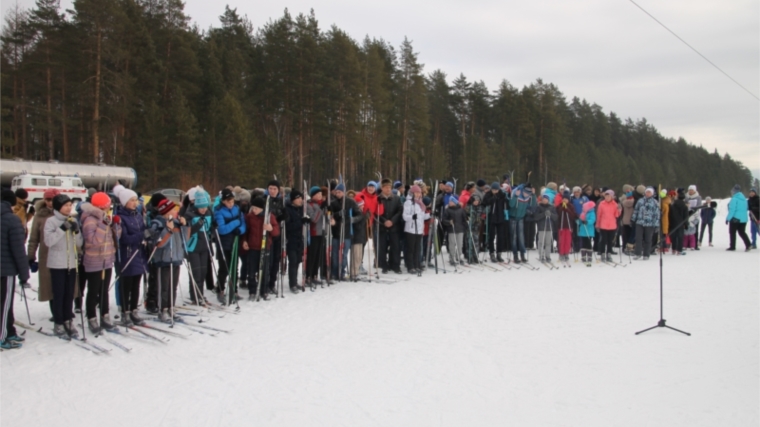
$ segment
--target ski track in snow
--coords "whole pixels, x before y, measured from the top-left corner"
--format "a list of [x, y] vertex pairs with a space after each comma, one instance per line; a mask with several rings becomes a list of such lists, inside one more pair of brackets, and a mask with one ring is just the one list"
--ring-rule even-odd
[[[759, 425], [760, 371], [758, 288], [760, 273], [757, 251], [728, 253], [724, 200], [715, 223], [715, 246], [683, 257], [664, 255], [665, 315], [669, 325], [692, 333], [690, 338], [662, 327], [635, 337], [634, 332], [655, 325], [659, 317], [659, 274], [657, 257], [620, 268], [595, 263], [591, 269], [575, 262], [572, 269], [547, 270], [473, 271], [460, 275], [427, 273], [396, 284], [348, 283], [260, 303], [241, 301], [241, 314], [209, 315], [208, 325], [234, 331], [212, 337], [178, 327], [189, 339], [170, 337], [168, 345], [108, 335], [133, 349], [127, 354], [100, 338], [87, 338], [111, 350], [110, 355], [95, 356], [69, 343], [28, 331], [23, 349], [0, 353], [0, 423], [4, 426], [36, 425], [119, 426], [463, 426], [543, 425], [562, 426], [751, 426]], [[47, 303], [29, 302], [35, 324], [51, 331]], [[23, 301], [15, 299], [16, 319], [27, 322]], [[183, 267], [181, 286], [187, 287], [187, 274]], [[111, 291], [111, 312], [117, 311]]]

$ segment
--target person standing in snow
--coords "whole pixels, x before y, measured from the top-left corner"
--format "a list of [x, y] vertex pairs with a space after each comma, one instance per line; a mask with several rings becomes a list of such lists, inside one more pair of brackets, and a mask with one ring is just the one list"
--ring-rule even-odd
[[464, 241], [463, 237], [466, 226], [466, 219], [464, 210], [460, 207], [458, 199], [454, 194], [448, 199], [449, 203], [442, 216], [442, 225], [445, 227], [448, 234], [448, 249], [450, 256], [450, 264], [453, 265], [465, 263], [461, 255], [462, 248]]
[[165, 199], [158, 206], [158, 216], [151, 222], [149, 230], [156, 247], [152, 260], [157, 268], [159, 295], [159, 321], [170, 322], [173, 316], [180, 273], [180, 267], [184, 258], [183, 242], [181, 237], [182, 227], [187, 225], [184, 217], [177, 218], [178, 208], [171, 200]]
[[653, 235], [659, 227], [660, 223], [660, 210], [659, 205], [654, 195], [655, 190], [649, 186], [645, 191], [645, 196], [637, 201], [631, 217], [631, 223], [635, 225], [635, 231], [636, 235], [635, 240], [634, 259], [637, 260], [642, 258], [648, 261], [651, 251]]
[[538, 205], [533, 216], [538, 230], [538, 243], [537, 247], [539, 254], [540, 262], [551, 263], [551, 255], [553, 244], [553, 234], [554, 224], [558, 218], [556, 210], [552, 203], [553, 193], [550, 191], [544, 193], [541, 197], [541, 201]]
[[[702, 198], [698, 192], [696, 185], [690, 185], [688, 189], [684, 200], [690, 212], [697, 209], [698, 207], [702, 206]], [[696, 225], [694, 236], [694, 242], [698, 241], [699, 235], [699, 229], [700, 215], [696, 215], [696, 218], [690, 218], [690, 224], [695, 221]], [[694, 245], [696, 246], [692, 249], [699, 250], [699, 245]]]
[[[44, 226], [46, 221], [53, 216], [53, 200], [60, 192], [56, 189], [48, 189], [43, 194], [43, 200], [37, 202], [35, 206], [35, 214], [32, 223], [31, 230], [27, 244], [27, 254], [32, 272], [37, 268], [38, 278], [38, 301], [43, 302], [49, 301], [51, 316], [53, 313], [53, 302], [52, 281], [49, 268], [47, 267], [48, 247], [44, 243]], [[80, 284], [80, 295], [84, 292]]]
[[612, 256], [614, 241], [614, 237], [617, 231], [617, 220], [621, 214], [621, 208], [617, 203], [615, 199], [615, 194], [613, 190], [609, 189], [604, 192], [604, 198], [599, 204], [597, 212], [596, 228], [600, 233], [600, 247], [599, 251], [600, 255], [604, 261], [612, 262]]
[[0, 348], [7, 349], [20, 348], [25, 339], [17, 334], [14, 324], [13, 306], [15, 282], [15, 277], [19, 276], [20, 286], [24, 286], [29, 280], [30, 270], [24, 246], [24, 229], [19, 219], [11, 210], [16, 201], [14, 192], [7, 190], [2, 190], [0, 210], [0, 306], [2, 311], [0, 315]]
[[594, 202], [590, 201], [584, 203], [582, 212], [578, 220], [578, 234], [581, 239], [581, 247], [582, 261], [585, 263], [591, 263], [593, 256], [593, 249], [592, 244], [595, 234], [596, 215]]
[[701, 246], [705, 231], [705, 228], [708, 228], [709, 238], [708, 243], [711, 248], [713, 246], [712, 242], [713, 234], [713, 222], [716, 216], [716, 211], [717, 203], [712, 201], [711, 197], [706, 197], [704, 202], [705, 206], [700, 212], [701, 222], [701, 229], [699, 235], [699, 241], [698, 245]]
[[405, 261], [407, 269], [410, 274], [416, 274], [422, 270], [420, 253], [422, 252], [422, 238], [425, 228], [425, 222], [429, 217], [422, 199], [422, 192], [420, 187], [416, 184], [410, 187], [409, 194], [405, 202], [402, 216], [405, 222], [404, 230], [405, 234], [407, 251]]
[[569, 190], [564, 190], [560, 204], [556, 209], [559, 220], [558, 235], [558, 251], [561, 261], [569, 262], [569, 255], [572, 249], [572, 245], [574, 224], [576, 223], [577, 215], [574, 207], [570, 200], [571, 198]]
[[751, 243], [745, 231], [748, 218], [748, 203], [746, 198], [741, 191], [741, 187], [737, 184], [731, 189], [732, 196], [728, 206], [728, 213], [725, 224], [729, 225], [730, 241], [730, 245], [727, 251], [735, 251], [736, 245], [736, 234], [738, 233], [742, 240], [744, 241], [747, 252], [751, 250]]
[[208, 274], [211, 243], [211, 233], [213, 222], [209, 209], [211, 201], [208, 193], [202, 189], [196, 189], [193, 199], [182, 214], [189, 229], [185, 241], [188, 263], [191, 269], [189, 280], [189, 295], [193, 304], [203, 304], [207, 301], [203, 295], [204, 291], [203, 283]]
[[670, 234], [672, 245], [673, 255], [686, 255], [684, 248], [684, 242], [685, 228], [688, 227], [687, 221], [689, 216], [688, 208], [685, 202], [685, 194], [682, 189], [678, 189], [676, 199], [672, 204], [669, 212]]
[[756, 242], [756, 238], [759, 233], [760, 217], [760, 196], [758, 196], [756, 188], [751, 188], [749, 193], [750, 197], [748, 199], [748, 207], [750, 214], [748, 219], [751, 225], [751, 249], [757, 249]]
[[[506, 194], [506, 192], [502, 191], [498, 182], [493, 182], [488, 192], [484, 195], [482, 206], [487, 209], [486, 219], [488, 222], [488, 239], [487, 243], [490, 259], [492, 263], [505, 262], [500, 253], [506, 250], [506, 240], [509, 215], [510, 201]], [[494, 238], [496, 241], [494, 245]]]

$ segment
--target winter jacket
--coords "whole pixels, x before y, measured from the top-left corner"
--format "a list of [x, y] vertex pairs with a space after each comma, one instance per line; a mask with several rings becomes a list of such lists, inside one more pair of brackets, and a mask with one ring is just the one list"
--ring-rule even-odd
[[[252, 211], [245, 216], [246, 226], [246, 232], [244, 236], [245, 241], [247, 242], [250, 250], [260, 251], [261, 249], [263, 236], [264, 212], [263, 211], [256, 216]], [[272, 244], [272, 238], [276, 238], [280, 237], [280, 226], [275, 216], [270, 212], [269, 222], [272, 227], [272, 231], [267, 233], [268, 238], [266, 243], [268, 248], [271, 248]]]
[[702, 206], [702, 199], [699, 193], [695, 191], [694, 195], [689, 195], [687, 191], [686, 196], [686, 197], [684, 201], [687, 207], [691, 210], [699, 207]]
[[343, 199], [333, 199], [328, 209], [332, 214], [335, 224], [331, 230], [332, 234], [332, 238], [336, 239], [340, 238], [341, 227], [343, 227], [344, 239], [348, 240], [352, 238], [355, 224], [361, 221], [363, 214], [356, 203], [355, 200], [344, 195], [345, 201], [345, 205], [343, 205]]
[[[53, 210], [48, 208], [44, 200], [40, 200], [35, 205], [35, 215], [32, 222], [32, 226], [27, 245], [27, 255], [29, 260], [34, 261], [38, 261], [39, 266], [38, 275], [38, 300], [42, 302], [53, 300], [52, 281], [49, 270], [47, 267], [48, 247], [44, 244], [44, 225], [48, 218], [53, 217]], [[39, 249], [39, 257], [37, 254]]]
[[470, 200], [471, 196], [471, 192], [465, 189], [463, 189], [460, 194], [459, 197], [459, 202], [460, 206], [467, 206], [469, 200]]
[[577, 219], [577, 215], [574, 207], [572, 203], [568, 203], [569, 204], [565, 205], [560, 204], [556, 209], [558, 218], [558, 229], [563, 230], [565, 229], [572, 230], [575, 223]]
[[599, 203], [597, 210], [596, 227], [602, 230], [617, 230], [617, 219], [621, 214], [619, 207], [615, 200], [608, 201], [604, 200]]
[[[429, 215], [426, 210], [413, 200], [408, 198], [404, 204], [403, 219], [405, 222], [404, 232], [409, 234], [424, 235], [425, 220], [429, 219]], [[413, 215], [417, 214], [417, 219], [413, 221]], [[416, 229], [415, 226], [415, 221], [416, 223]]]
[[24, 230], [25, 238], [28, 236], [28, 228], [29, 216], [27, 213], [27, 203], [21, 199], [17, 198], [16, 204], [12, 208], [13, 212], [20, 220]]
[[325, 219], [324, 210], [323, 212], [322, 204], [317, 202], [312, 199], [307, 204], [307, 214], [310, 218], [310, 235], [315, 237], [316, 236], [324, 236]]
[[[384, 232], [398, 232], [402, 230], [402, 222], [403, 206], [401, 201], [398, 196], [394, 196], [392, 195], [386, 198], [383, 194], [378, 195], [378, 202], [381, 206], [381, 211], [380, 220], [381, 226], [380, 230]], [[393, 224], [390, 229], [386, 228], [383, 224], [386, 220], [390, 220]]]
[[712, 224], [717, 214], [714, 208], [708, 206], [700, 211], [701, 221], [706, 224]]
[[537, 203], [535, 196], [532, 191], [524, 189], [523, 185], [519, 185], [514, 191], [511, 198], [509, 200], [509, 205], [510, 207], [509, 212], [510, 218], [518, 220], [522, 219], [526, 219], [526, 214], [530, 211], [534, 210]]
[[[537, 225], [537, 231], [552, 231], [554, 228], [554, 223], [558, 220], [558, 215], [555, 207], [551, 203], [547, 204], [539, 203], [537, 206], [533, 217]], [[546, 220], [546, 215], [547, 211], [549, 214], [549, 221]]]
[[163, 216], [158, 215], [150, 224], [149, 231], [156, 248], [151, 262], [158, 268], [167, 267], [171, 265], [177, 266], [181, 265], [184, 259], [184, 251], [181, 233], [185, 232], [177, 219], [171, 219], [174, 223], [174, 229], [170, 231], [167, 225], [167, 219]]
[[576, 214], [576, 215], [580, 215], [582, 212], [583, 208], [583, 204], [589, 201], [588, 197], [584, 196], [586, 195], [582, 195], [579, 198], [574, 196], [571, 199], [571, 201], [575, 210]]
[[114, 223], [108, 225], [104, 222], [105, 212], [89, 203], [80, 204], [82, 209], [81, 232], [84, 239], [84, 248], [83, 265], [86, 272], [96, 272], [113, 267], [115, 262], [117, 249], [116, 240], [120, 238], [121, 234], [121, 225]]
[[435, 206], [435, 212], [436, 216], [440, 217], [445, 209], [448, 207], [449, 200], [453, 194], [445, 191], [439, 191], [436, 197], [435, 203], [434, 208]]
[[748, 205], [748, 209], [754, 216], [755, 221], [760, 220], [760, 196], [757, 195], [749, 197], [747, 201]]
[[633, 197], [625, 197], [621, 203], [623, 211], [622, 220], [622, 225], [631, 225], [633, 221], [631, 221], [635, 205]]
[[285, 208], [287, 212], [287, 217], [285, 229], [287, 240], [287, 251], [294, 250], [298, 252], [302, 252], [304, 247], [303, 231], [304, 231], [303, 227], [305, 223], [303, 219], [303, 206], [299, 207], [294, 206], [289, 200], [285, 205]]
[[374, 224], [374, 219], [377, 215], [378, 199], [378, 194], [377, 190], [372, 195], [368, 192], [366, 187], [359, 193], [363, 196], [365, 204], [364, 210], [371, 213], [370, 219], [370, 225]]
[[[115, 210], [115, 214], [119, 216], [121, 225], [122, 233], [119, 243], [120, 256], [116, 260], [116, 270], [120, 276], [129, 277], [143, 275], [147, 270], [145, 247], [143, 244], [145, 237], [145, 231], [146, 227], [141, 214], [136, 210], [131, 210], [127, 209], [123, 206], [118, 206]], [[127, 270], [122, 270], [125, 265]]]
[[219, 235], [219, 244], [224, 251], [231, 251], [235, 236], [243, 236], [246, 232], [246, 220], [244, 215], [236, 204], [232, 208], [228, 208], [221, 203], [216, 209], [214, 213], [214, 218], [218, 227], [217, 231]]
[[658, 202], [654, 197], [644, 197], [639, 199], [634, 208], [630, 223], [645, 227], [652, 227], [659, 228], [660, 222], [660, 216], [661, 214]]
[[368, 241], [367, 230], [368, 226], [368, 222], [370, 217], [370, 212], [365, 210], [361, 215], [354, 217], [352, 243], [352, 245], [359, 244], [363, 245]]
[[213, 217], [208, 208], [205, 214], [201, 214], [194, 205], [190, 205], [182, 215], [186, 219], [187, 229], [185, 242], [187, 253], [208, 253], [210, 249], [212, 240], [211, 236], [213, 224]]
[[578, 224], [578, 236], [583, 237], [588, 237], [593, 238], [595, 234], [596, 213], [594, 209], [593, 202], [590, 201], [584, 204], [583, 211], [579, 217]]
[[[442, 222], [447, 232], [463, 233], [466, 228], [466, 218], [465, 211], [458, 204], [454, 206], [448, 206], [444, 211], [442, 218]], [[452, 231], [452, 220], [454, 226]]]
[[746, 198], [743, 193], [737, 191], [732, 197], [728, 205], [728, 214], [726, 218], [727, 223], [733, 220], [739, 221], [737, 222], [741, 223], [748, 223], [748, 202]]
[[28, 260], [24, 247], [24, 232], [23, 227], [18, 217], [14, 215], [10, 203], [6, 202], [0, 202], [0, 268], [2, 277], [6, 277], [19, 276], [20, 283], [27, 282], [30, 277], [30, 272]]
[[681, 226], [678, 230], [684, 229], [689, 225], [683, 222], [689, 218], [689, 210], [684, 201], [680, 199], [676, 199], [670, 207], [669, 214], [669, 225], [670, 223], [669, 233], [675, 231], [677, 227]]
[[500, 189], [495, 195], [492, 191], [488, 191], [485, 195], [482, 204], [485, 208], [490, 206], [488, 216], [489, 225], [495, 225], [507, 222], [509, 218], [510, 201], [505, 192]]
[[270, 213], [274, 214], [274, 215], [279, 225], [287, 220], [287, 212], [285, 209], [282, 189], [280, 187], [277, 197], [271, 197], [268, 191], [265, 191], [265, 197], [268, 197], [270, 205], [269, 208]]
[[668, 234], [670, 230], [670, 209], [672, 202], [671, 196], [667, 196], [664, 198], [662, 198], [660, 204], [661, 214], [662, 234]]
[[81, 233], [64, 232], [60, 227], [68, 218], [55, 210], [54, 215], [45, 222], [44, 237], [44, 241], [48, 249], [47, 267], [53, 269], [76, 269], [78, 262], [77, 254], [80, 252], [83, 245], [83, 238]]
[[698, 223], [699, 225], [699, 217], [700, 216], [695, 213], [689, 217], [689, 219], [687, 223], [685, 231], [685, 235], [692, 235], [696, 234]]

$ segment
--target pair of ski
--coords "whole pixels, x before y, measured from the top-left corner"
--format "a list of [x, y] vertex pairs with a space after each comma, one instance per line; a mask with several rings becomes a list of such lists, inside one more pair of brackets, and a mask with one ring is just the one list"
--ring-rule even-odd
[[550, 270], [555, 270], [560, 268], [553, 263], [554, 262], [548, 261], [541, 261], [541, 265], [542, 264]]
[[55, 338], [74, 343], [78, 347], [98, 355], [105, 354], [109, 354], [110, 350], [102, 347], [83, 338], [72, 339], [67, 336], [57, 336], [51, 331], [44, 330], [43, 327], [36, 328], [19, 321], [14, 321], [15, 325], [27, 330], [37, 332], [48, 337]]

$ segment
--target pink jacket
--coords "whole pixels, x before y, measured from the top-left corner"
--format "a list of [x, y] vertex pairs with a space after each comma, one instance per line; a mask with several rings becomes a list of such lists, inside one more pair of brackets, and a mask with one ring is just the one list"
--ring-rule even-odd
[[610, 201], [601, 201], [598, 206], [596, 228], [603, 230], [617, 230], [617, 219], [621, 213], [616, 202], [612, 200]]

